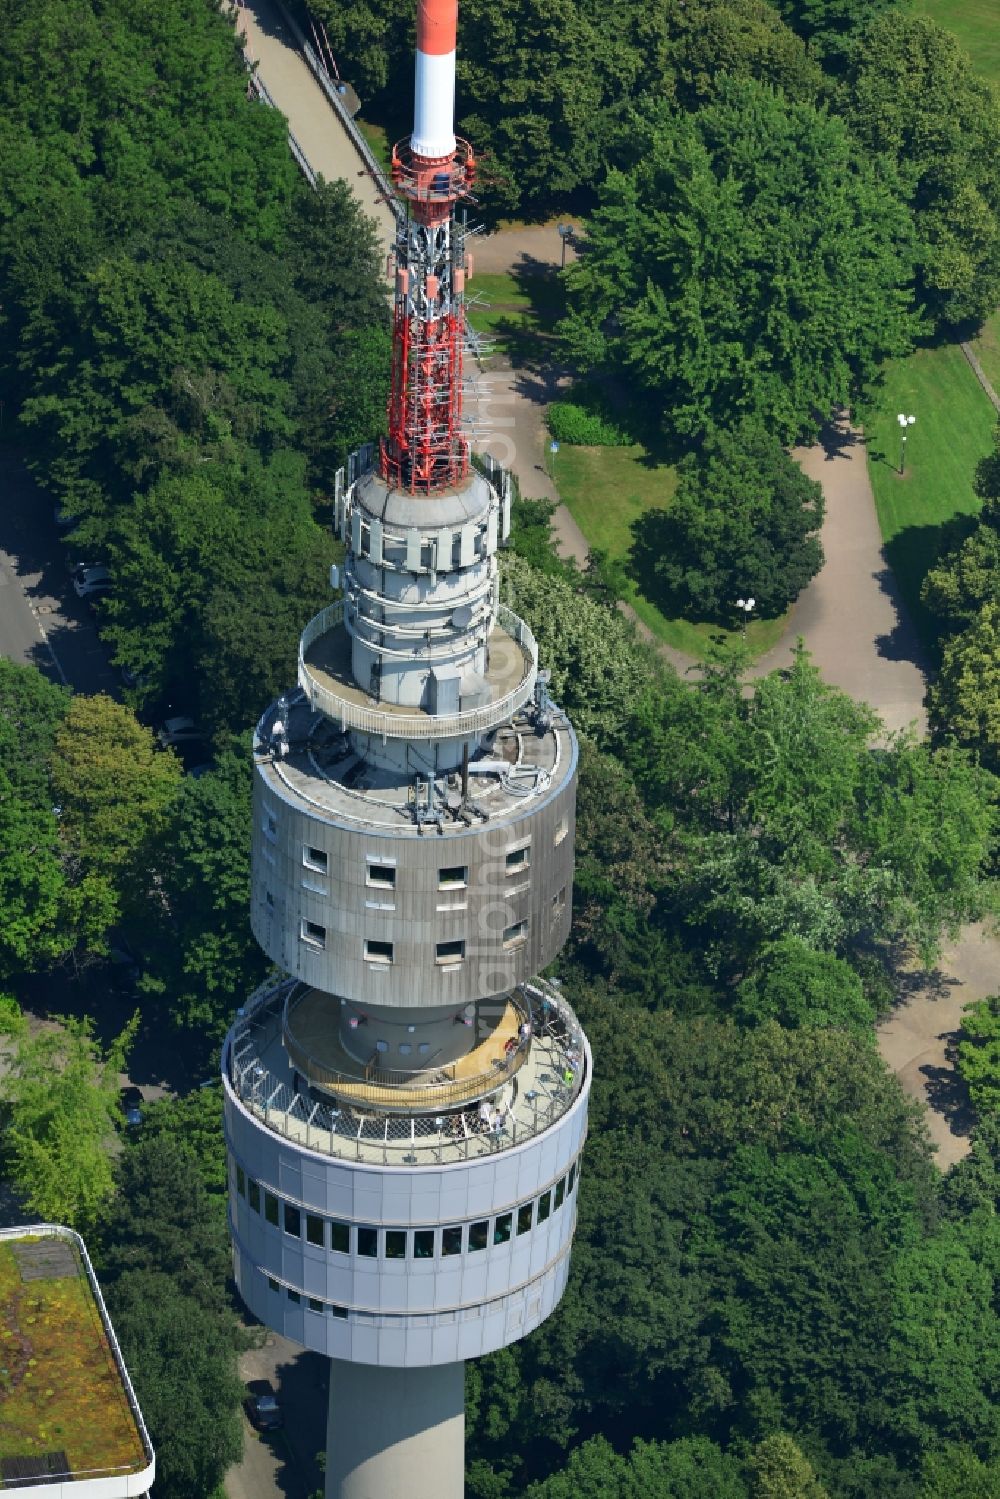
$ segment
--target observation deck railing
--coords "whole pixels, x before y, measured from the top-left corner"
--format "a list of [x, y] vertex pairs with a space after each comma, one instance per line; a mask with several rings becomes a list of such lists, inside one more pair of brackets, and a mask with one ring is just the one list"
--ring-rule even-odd
[[[294, 1067], [310, 1082], [342, 1097], [347, 1103], [396, 1113], [437, 1112], [480, 1099], [511, 1079], [525, 1061], [530, 1045], [531, 1036], [519, 1037], [507, 1055], [497, 1058], [488, 1069], [466, 1077], [457, 1076], [457, 1061], [408, 1072], [378, 1067], [377, 1053], [369, 1066], [355, 1073], [339, 1070], [320, 1061], [296, 1039], [291, 1021], [297, 1006], [313, 992], [309, 985], [297, 984], [285, 994], [282, 1017], [283, 1045]], [[515, 993], [509, 997], [520, 1022], [530, 1023], [530, 1007]], [[438, 1082], [432, 1074], [444, 1077]]]
[[510, 1085], [500, 1081], [497, 1087], [517, 1090], [506, 1108], [492, 1108], [488, 1118], [481, 1105], [451, 1110], [432, 1102], [426, 1111], [412, 1109], [405, 1114], [384, 1112], [373, 1105], [361, 1107], [319, 1100], [295, 1087], [291, 1063], [281, 1042], [285, 1000], [299, 980], [285, 977], [267, 980], [247, 1002], [223, 1049], [223, 1071], [228, 1085], [243, 1106], [273, 1132], [318, 1152], [349, 1160], [386, 1165], [436, 1165], [493, 1154], [541, 1134], [571, 1109], [588, 1077], [589, 1049], [572, 1009], [552, 985], [540, 979], [518, 986], [518, 998], [529, 1014], [532, 1034], [518, 1077]]
[[487, 732], [509, 721], [533, 694], [538, 668], [538, 646], [530, 629], [521, 618], [503, 604], [496, 609], [495, 624], [522, 648], [524, 670], [518, 685], [493, 702], [453, 714], [435, 714], [427, 712], [385, 711], [362, 700], [361, 688], [348, 685], [339, 693], [328, 676], [323, 681], [306, 658], [310, 647], [323, 636], [345, 625], [343, 599], [329, 605], [308, 623], [299, 641], [298, 680], [314, 709], [342, 726], [382, 737], [439, 741], [451, 738], [467, 738]]

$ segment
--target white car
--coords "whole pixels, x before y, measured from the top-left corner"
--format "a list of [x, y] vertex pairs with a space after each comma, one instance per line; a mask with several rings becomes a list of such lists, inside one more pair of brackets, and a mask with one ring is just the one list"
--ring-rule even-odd
[[73, 576], [73, 586], [78, 597], [85, 598], [108, 592], [113, 588], [113, 580], [109, 569], [102, 565], [89, 565], [81, 563], [75, 568]]
[[204, 735], [192, 718], [180, 716], [166, 719], [158, 731], [157, 737], [161, 748], [173, 747], [178, 744], [203, 740]]

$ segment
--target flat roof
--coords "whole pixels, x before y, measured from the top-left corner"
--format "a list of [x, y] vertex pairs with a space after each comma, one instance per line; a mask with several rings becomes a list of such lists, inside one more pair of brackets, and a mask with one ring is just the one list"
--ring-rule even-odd
[[23, 1490], [52, 1481], [57, 1473], [79, 1481], [122, 1478], [121, 1494], [143, 1492], [127, 1482], [128, 1475], [151, 1474], [152, 1452], [134, 1398], [83, 1243], [71, 1230], [48, 1226], [0, 1231], [0, 1489]]

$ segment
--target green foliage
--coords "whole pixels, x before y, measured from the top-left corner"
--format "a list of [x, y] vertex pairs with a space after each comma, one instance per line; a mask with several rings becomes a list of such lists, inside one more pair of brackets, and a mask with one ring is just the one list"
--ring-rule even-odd
[[91, 1227], [115, 1190], [112, 1154], [120, 1121], [119, 1077], [138, 1026], [138, 1012], [106, 1051], [97, 1046], [90, 1021], [57, 1016], [55, 1026], [19, 1038], [1, 1094], [8, 1108], [5, 1137], [9, 1177], [30, 1207], [46, 1221], [68, 1224], [83, 1231]]
[[968, 1088], [973, 1103], [981, 1116], [1000, 1116], [1000, 995], [993, 995], [967, 1006], [963, 1014], [962, 1035], [958, 1047], [958, 1069]]
[[552, 402], [546, 410], [546, 420], [552, 435], [558, 441], [576, 445], [603, 446], [628, 446], [631, 440], [628, 434], [599, 412], [570, 400]]
[[875, 1017], [858, 976], [846, 962], [830, 953], [815, 950], [798, 937], [790, 936], [763, 946], [756, 954], [751, 972], [738, 986], [736, 1014], [743, 1021], [756, 1024], [765, 1019], [775, 1019], [785, 1027], [796, 1028], [803, 1025], [832, 1026], [870, 1033]]
[[239, 1404], [243, 1389], [236, 1375], [235, 1334], [230, 1320], [206, 1314], [195, 1300], [179, 1292], [173, 1274], [153, 1268], [126, 1272], [116, 1281], [108, 1297], [113, 1322], [157, 1453], [157, 1491], [165, 1499], [191, 1499], [192, 1495], [209, 1493], [242, 1454], [243, 1432]]
[[628, 1458], [620, 1457], [603, 1437], [594, 1437], [573, 1451], [564, 1470], [541, 1483], [531, 1485], [525, 1492], [525, 1499], [607, 1499], [614, 1494], [615, 1499], [746, 1499], [747, 1491], [740, 1477], [740, 1464], [705, 1438], [689, 1438], [670, 1443], [637, 1442]]
[[224, 1216], [227, 1179], [225, 1141], [222, 1125], [221, 1086], [214, 1081], [211, 1086], [202, 1085], [183, 1097], [165, 1097], [145, 1106], [142, 1113], [142, 1141], [144, 1146], [157, 1147], [161, 1144], [167, 1149], [179, 1145], [188, 1153], [196, 1169], [202, 1185]]
[[880, 159], [894, 176], [897, 190], [912, 211], [916, 235], [917, 298], [925, 304], [935, 328], [980, 321], [995, 309], [1000, 289], [1000, 95], [981, 75], [952, 34], [928, 18], [894, 10], [876, 20], [862, 35], [850, 76], [848, 115], [852, 128], [873, 158]]
[[928, 691], [928, 704], [933, 724], [939, 735], [953, 738], [960, 744], [980, 749], [985, 764], [1000, 772], [1000, 606], [999, 602], [984, 605], [966, 630], [949, 638], [944, 645], [939, 675]]
[[586, 254], [566, 273], [570, 313], [564, 324], [567, 347], [582, 369], [605, 366], [620, 372], [668, 432], [695, 438], [713, 424], [730, 426], [751, 415], [784, 442], [816, 429], [831, 408], [847, 404], [887, 353], [906, 351], [916, 327], [910, 308], [906, 214], [879, 180], [842, 121], [758, 84], [727, 80], [714, 101], [691, 117], [654, 109], [636, 123], [638, 164], [629, 172], [609, 171], [587, 230]]
[[162, 998], [176, 1026], [197, 1027], [215, 1038], [223, 1034], [237, 1005], [263, 978], [268, 964], [253, 938], [249, 923], [252, 761], [246, 748], [225, 750], [212, 770], [196, 779], [186, 778], [166, 814], [160, 836], [145, 848], [144, 888], [155, 893], [144, 911], [143, 949], [146, 971], [141, 984], [146, 993]]
[[779, 616], [819, 570], [824, 557], [818, 534], [825, 514], [821, 488], [796, 465], [776, 439], [755, 423], [743, 422], [733, 433], [713, 428], [698, 449], [680, 461], [677, 492], [668, 510], [647, 512], [636, 528], [636, 563], [650, 593], [668, 614], [679, 613], [689, 618], [733, 623], [737, 597], [752, 597], [762, 618]]
[[510, 545], [514, 552], [537, 573], [569, 580], [576, 575], [575, 563], [562, 558], [557, 549], [551, 526], [552, 517], [556, 508], [553, 503], [543, 500], [523, 499], [518, 496], [512, 500]]
[[791, 1437], [782, 1432], [767, 1438], [756, 1447], [749, 1461], [752, 1499], [829, 1499], [827, 1491], [819, 1482], [810, 1464]]

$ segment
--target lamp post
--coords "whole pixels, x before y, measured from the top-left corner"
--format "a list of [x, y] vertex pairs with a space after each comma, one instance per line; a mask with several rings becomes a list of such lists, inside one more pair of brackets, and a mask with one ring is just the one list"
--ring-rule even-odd
[[736, 606], [741, 612], [741, 634], [743, 639], [746, 640], [747, 624], [750, 616], [755, 606], [756, 602], [755, 598], [751, 597], [745, 598], [736, 599]]
[[905, 462], [905, 445], [907, 437], [908, 428], [914, 424], [916, 420], [916, 416], [899, 413], [897, 418], [901, 431], [901, 443], [900, 452], [899, 475], [903, 477]]
[[559, 451], [559, 443], [554, 439], [547, 444], [546, 451], [546, 471], [550, 481], [554, 482], [554, 457]]
[[559, 224], [558, 230], [561, 240], [561, 269], [565, 269], [567, 245], [574, 233], [574, 227], [570, 224]]

